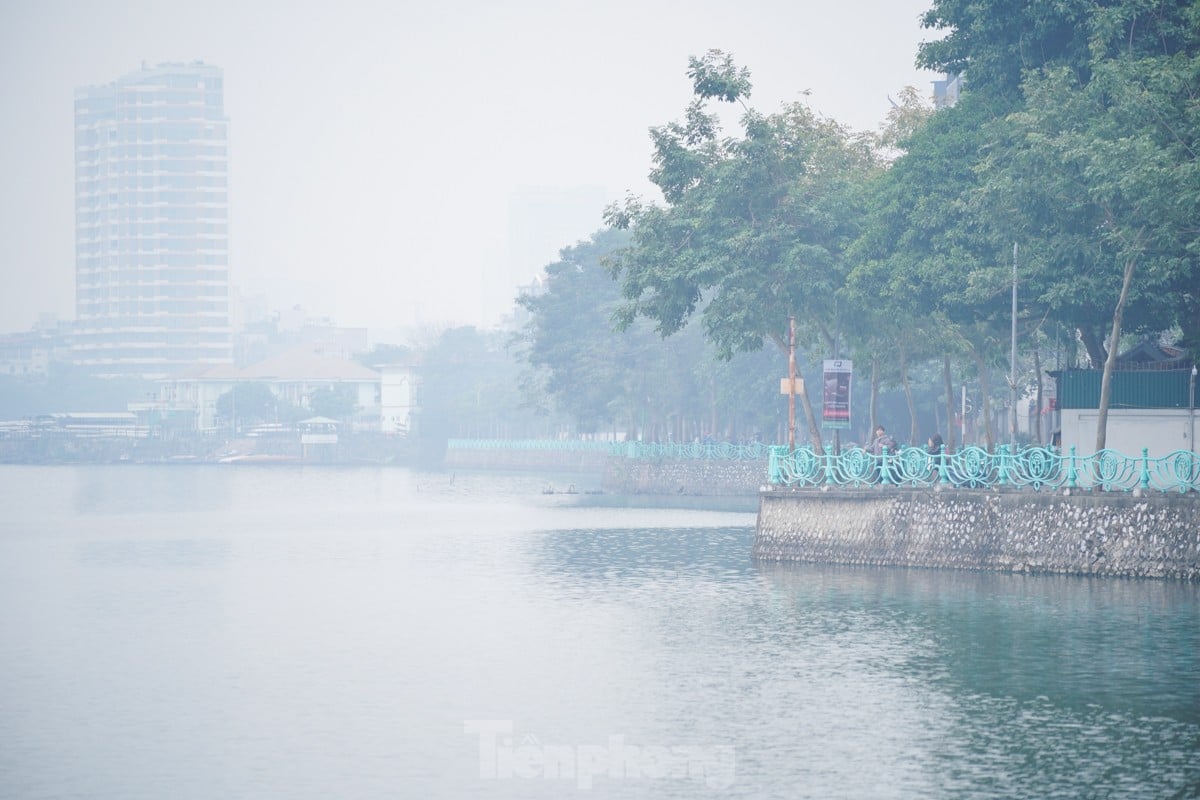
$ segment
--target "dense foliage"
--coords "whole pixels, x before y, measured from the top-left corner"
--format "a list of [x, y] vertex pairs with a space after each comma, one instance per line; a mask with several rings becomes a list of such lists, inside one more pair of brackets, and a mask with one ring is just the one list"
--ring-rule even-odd
[[[1200, 5], [1176, 0], [1074, 0], [1052, 4], [1015, 0], [986, 4], [958, 0], [936, 0], [923, 21], [946, 36], [921, 46], [920, 65], [964, 75], [967, 88], [958, 105], [933, 111], [906, 95], [880, 137], [863, 137], [796, 104], [766, 116], [744, 105], [751, 91], [750, 73], [718, 50], [689, 62], [695, 97], [681, 121], [653, 129], [654, 163], [650, 176], [662, 192], [661, 204], [634, 197], [609, 211], [610, 225], [630, 231], [631, 242], [610, 260], [624, 300], [614, 316], [626, 330], [644, 318], [663, 336], [678, 334], [696, 318], [720, 358], [781, 341], [789, 316], [797, 319], [802, 347], [815, 358], [849, 354], [872, 371], [872, 387], [897, 385], [909, 401], [912, 439], [918, 434], [915, 375], [941, 376], [942, 420], [952, 419], [953, 377], [977, 383], [985, 421], [982, 436], [991, 444], [995, 374], [1007, 372], [1013, 264], [1019, 267], [1022, 384], [1034, 382], [1046, 343], [1056, 339], [1109, 377], [1124, 333], [1176, 338], [1196, 353], [1200, 342], [1200, 168]], [[743, 103], [740, 136], [725, 137], [707, 105], [718, 101]], [[802, 398], [814, 444], [821, 440], [806, 396]], [[1103, 446], [1107, 390], [1103, 390], [1097, 449]]]
[[540, 438], [554, 435], [554, 422], [541, 409], [526, 403], [521, 384], [523, 365], [511, 348], [504, 333], [467, 326], [444, 330], [422, 350], [419, 367], [420, 391], [413, 427], [422, 458], [440, 461], [448, 438]]
[[617, 331], [613, 325], [623, 306], [617, 285], [608, 274], [608, 259], [628, 245], [630, 236], [624, 231], [605, 231], [562, 251], [559, 261], [547, 266], [544, 292], [520, 299], [530, 318], [519, 335], [533, 372], [526, 382], [538, 385], [555, 407], [575, 421], [575, 433], [608, 433], [659, 440], [693, 440], [706, 437], [725, 440], [748, 439], [774, 429], [779, 422], [778, 373], [783, 367], [777, 354], [764, 358], [762, 354], [741, 354], [729, 360], [719, 360], [697, 324], [685, 325], [664, 339], [644, 320], [630, 320]]

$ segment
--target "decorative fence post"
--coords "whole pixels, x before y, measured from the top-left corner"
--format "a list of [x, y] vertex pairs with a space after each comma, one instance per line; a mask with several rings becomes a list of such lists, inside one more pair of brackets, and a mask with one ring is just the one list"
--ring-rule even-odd
[[1149, 469], [1148, 448], [1143, 447], [1142, 450], [1140, 483], [1139, 488], [1144, 492], [1148, 490], [1150, 478]]
[[942, 444], [939, 449], [938, 462], [939, 482], [943, 487], [949, 484], [948, 472], [946, 456], [946, 445]]
[[997, 456], [998, 468], [998, 486], [1006, 486], [1008, 482], [1008, 444], [1001, 444], [998, 448]]
[[827, 486], [831, 486], [835, 483], [834, 478], [833, 454], [831, 445], [825, 444], [825, 457], [824, 461], [825, 483]]
[[779, 485], [782, 481], [779, 459], [780, 446], [772, 446], [769, 448], [768, 461], [768, 482], [772, 485]]
[[1068, 472], [1068, 488], [1073, 489], [1077, 488], [1077, 477], [1078, 475], [1076, 465], [1076, 448], [1073, 444], [1070, 449]]
[[881, 452], [880, 484], [885, 486], [891, 483], [889, 475], [888, 456], [888, 447], [883, 446]]

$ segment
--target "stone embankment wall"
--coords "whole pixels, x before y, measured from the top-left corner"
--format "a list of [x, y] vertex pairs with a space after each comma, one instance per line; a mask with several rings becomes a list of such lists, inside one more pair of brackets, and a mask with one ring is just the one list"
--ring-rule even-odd
[[591, 472], [598, 473], [602, 472], [609, 457], [604, 451], [581, 451], [546, 449], [485, 449], [451, 448], [446, 451], [443, 463], [445, 468], [496, 470], [527, 470], [538, 471]]
[[448, 468], [579, 472], [600, 474], [603, 491], [616, 494], [633, 494], [754, 497], [767, 479], [767, 460], [697, 459], [636, 459], [599, 452], [586, 452], [546, 449], [480, 449], [452, 448], [447, 451], [444, 465]]
[[1147, 577], [1200, 580], [1200, 497], [1195, 494], [1114, 495], [1105, 493], [1064, 495], [957, 490], [942, 491], [875, 488], [859, 490], [771, 490], [762, 492], [753, 553], [757, 559], [845, 564], [977, 569], [1018, 572]]
[[602, 484], [605, 491], [621, 494], [724, 496], [754, 497], [766, 480], [767, 461], [715, 459], [632, 459], [621, 457], [611, 457], [606, 464]]

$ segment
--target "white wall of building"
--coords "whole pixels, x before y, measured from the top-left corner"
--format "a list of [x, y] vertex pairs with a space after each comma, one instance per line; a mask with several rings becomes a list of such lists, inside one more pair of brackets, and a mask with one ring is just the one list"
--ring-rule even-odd
[[385, 366], [381, 369], [380, 414], [382, 432], [405, 434], [409, 431], [412, 420], [412, 414], [416, 404], [415, 381], [412, 369], [402, 366]]
[[[1130, 456], [1140, 456], [1142, 448], [1147, 448], [1150, 458], [1157, 458], [1179, 450], [1194, 450], [1193, 425], [1200, 429], [1200, 420], [1194, 421], [1188, 409], [1109, 409], [1106, 435], [1106, 448]], [[1068, 452], [1071, 446], [1075, 446], [1077, 455], [1091, 455], [1095, 450], [1099, 411], [1092, 409], [1065, 409], [1061, 411], [1062, 452]]]

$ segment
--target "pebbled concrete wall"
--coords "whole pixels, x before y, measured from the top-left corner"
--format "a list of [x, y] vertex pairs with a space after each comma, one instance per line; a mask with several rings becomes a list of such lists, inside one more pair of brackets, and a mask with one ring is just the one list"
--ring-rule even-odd
[[606, 463], [602, 483], [604, 490], [620, 494], [686, 495], [709, 496], [739, 496], [752, 498], [766, 481], [767, 461], [743, 461], [716, 459], [652, 459], [648, 460], [613, 457]]
[[443, 464], [445, 468], [474, 469], [585, 472], [601, 472], [609, 458], [608, 453], [592, 451], [499, 449], [488, 450], [462, 449], [447, 449]]
[[1200, 580], [1200, 497], [1194, 493], [1145, 495], [1088, 494], [1062, 495], [966, 490], [920, 490], [875, 488], [860, 490], [770, 490], [762, 492], [753, 555], [761, 560], [1143, 577]]
[[710, 496], [734, 496], [753, 499], [767, 479], [767, 460], [687, 459], [633, 459], [604, 453], [545, 450], [486, 450], [453, 449], [446, 451], [445, 468], [581, 472], [600, 474], [603, 491], [619, 494]]

